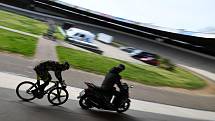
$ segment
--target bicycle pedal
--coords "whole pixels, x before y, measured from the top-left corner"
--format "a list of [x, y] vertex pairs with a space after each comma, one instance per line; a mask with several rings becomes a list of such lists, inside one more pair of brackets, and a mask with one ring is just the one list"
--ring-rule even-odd
[[35, 97], [39, 99], [43, 98], [44, 95], [43, 92], [38, 92], [38, 90], [33, 90], [32, 93]]
[[38, 95], [38, 91], [37, 90], [33, 90], [31, 91], [34, 96], [37, 96]]
[[44, 96], [40, 94], [36, 97], [39, 99], [42, 99], [43, 97]]
[[38, 92], [38, 95], [36, 97], [39, 99], [43, 98], [44, 94], [43, 93], [45, 92]]

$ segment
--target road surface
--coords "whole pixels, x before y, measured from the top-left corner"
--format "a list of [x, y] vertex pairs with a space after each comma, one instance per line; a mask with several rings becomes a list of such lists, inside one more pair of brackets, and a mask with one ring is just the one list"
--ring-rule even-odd
[[15, 88], [22, 80], [36, 82], [36, 80], [34, 79], [23, 77], [23, 76], [0, 72], [0, 92], [1, 90], [0, 97], [0, 116], [1, 120], [7, 121], [11, 121], [36, 120], [41, 119], [45, 121], [51, 120], [55, 121], [62, 120], [66, 120], [64, 121], [71, 120], [80, 121], [86, 119], [90, 121], [95, 121], [99, 120], [100, 121], [113, 120], [113, 121], [117, 120], [128, 121], [132, 120], [137, 121], [179, 121], [183, 120], [184, 121], [194, 121], [211, 120], [215, 119], [215, 112], [196, 110], [165, 105], [131, 99], [131, 105], [130, 110], [122, 114], [120, 114], [113, 112], [101, 110], [94, 109], [88, 110], [84, 110], [80, 109], [80, 107], [76, 98], [79, 93], [82, 89], [77, 88], [68, 86], [67, 89], [70, 95], [69, 99], [66, 103], [61, 106], [51, 106], [47, 100], [45, 95], [41, 100], [36, 99], [30, 102], [25, 102], [18, 99], [15, 93]]

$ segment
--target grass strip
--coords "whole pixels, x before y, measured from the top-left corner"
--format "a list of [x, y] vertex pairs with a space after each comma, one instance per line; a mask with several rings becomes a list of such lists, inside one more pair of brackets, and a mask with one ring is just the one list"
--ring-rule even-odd
[[32, 37], [23, 35], [21, 34], [16, 33], [1, 29], [0, 30], [0, 50], [3, 51], [7, 51], [15, 53], [21, 54], [25, 56], [29, 56], [29, 57], [34, 55], [36, 47], [37, 42], [37, 38]]
[[123, 72], [121, 74], [124, 79], [126, 79], [148, 85], [157, 86], [164, 86], [180, 88], [191, 89], [198, 89], [203, 87], [207, 85], [206, 84], [205, 81], [189, 72], [181, 68], [177, 67], [174, 72], [168, 71], [163, 69], [148, 65], [134, 64], [127, 62], [110, 58], [96, 54], [72, 49], [70, 48], [66, 48], [61, 46], [57, 46], [56, 48], [57, 50], [58, 56], [61, 62], [66, 61], [67, 61], [75, 68], [90, 72], [92, 72], [98, 74], [105, 75], [108, 70], [114, 66], [116, 66], [121, 63], [125, 64], [126, 68], [127, 69]]

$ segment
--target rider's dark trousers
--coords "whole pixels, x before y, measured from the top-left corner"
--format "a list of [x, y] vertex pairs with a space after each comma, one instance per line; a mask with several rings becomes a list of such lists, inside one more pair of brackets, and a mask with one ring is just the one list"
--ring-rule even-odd
[[[49, 83], [52, 79], [51, 74], [47, 71], [39, 70], [35, 69], [35, 71], [37, 75], [37, 79], [38, 89], [42, 91], [44, 90], [46, 86], [48, 86]], [[40, 80], [43, 80], [44, 82], [44, 84], [40, 85]]]
[[109, 102], [114, 94], [115, 98], [113, 103], [118, 104], [119, 104], [121, 100], [120, 101], [121, 95], [122, 94], [118, 91], [114, 89], [112, 90], [102, 90], [105, 92], [103, 94], [108, 97], [109, 97]]

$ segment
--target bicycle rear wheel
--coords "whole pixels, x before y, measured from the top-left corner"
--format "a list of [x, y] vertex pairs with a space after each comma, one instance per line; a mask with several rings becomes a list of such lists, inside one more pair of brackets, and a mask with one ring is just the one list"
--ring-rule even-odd
[[49, 91], [47, 96], [48, 100], [51, 104], [56, 105], [54, 106], [60, 105], [64, 103], [68, 100], [69, 95], [67, 90], [64, 88], [59, 87], [55, 88]]
[[35, 99], [35, 97], [32, 93], [32, 90], [36, 89], [36, 88], [35, 84], [29, 81], [26, 81], [22, 82], [17, 86], [16, 91], [17, 96], [21, 99], [25, 101], [29, 101]]

